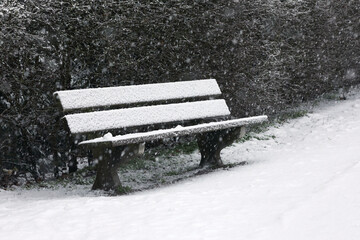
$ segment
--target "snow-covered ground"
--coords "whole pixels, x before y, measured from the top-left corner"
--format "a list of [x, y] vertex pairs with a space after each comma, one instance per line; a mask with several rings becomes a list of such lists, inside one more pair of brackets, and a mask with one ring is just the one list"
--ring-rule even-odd
[[360, 94], [357, 90], [347, 101], [322, 103], [306, 116], [269, 129], [258, 137], [244, 143], [237, 144], [224, 150], [222, 155], [224, 162], [231, 163], [246, 161], [250, 164], [195, 177], [182, 181], [173, 185], [118, 197], [95, 196], [85, 191], [39, 190], [30, 190], [0, 191], [0, 240], [31, 239], [78, 239], [182, 239], [292, 239], [328, 239], [360, 239]]

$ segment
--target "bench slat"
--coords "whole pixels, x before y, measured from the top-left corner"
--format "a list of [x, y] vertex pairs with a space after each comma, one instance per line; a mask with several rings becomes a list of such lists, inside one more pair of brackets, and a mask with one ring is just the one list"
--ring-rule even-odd
[[72, 114], [65, 116], [70, 130], [72, 134], [83, 133], [125, 128], [130, 127], [140, 126], [163, 123], [167, 123], [215, 117], [229, 116], [230, 112], [226, 104], [225, 100], [221, 99], [216, 100], [212, 100], [182, 103], [161, 105], [148, 106], [115, 110], [101, 111], [86, 113]]
[[177, 137], [187, 135], [213, 131], [225, 129], [230, 128], [239, 127], [251, 124], [261, 123], [262, 122], [267, 121], [267, 116], [258, 116], [254, 117], [215, 122], [196, 125], [192, 126], [171, 128], [173, 129], [158, 130], [149, 132], [134, 133], [112, 137], [103, 137], [81, 142], [79, 145], [92, 145], [107, 144], [114, 147], [117, 146], [146, 142], [158, 139]]
[[150, 84], [101, 88], [59, 91], [53, 94], [58, 97], [61, 103], [63, 110], [67, 111], [90, 108], [103, 107], [117, 105], [152, 102], [170, 100], [185, 99], [199, 97], [208, 97], [221, 95], [221, 91], [215, 79], [208, 79], [204, 80], [184, 81], [177, 82]]

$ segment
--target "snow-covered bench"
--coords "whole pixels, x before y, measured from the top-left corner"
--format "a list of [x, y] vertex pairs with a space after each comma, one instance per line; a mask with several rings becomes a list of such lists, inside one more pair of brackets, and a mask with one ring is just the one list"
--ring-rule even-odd
[[85, 134], [89, 136], [93, 136], [101, 134], [98, 138], [82, 141], [79, 145], [88, 147], [92, 150], [94, 158], [98, 160], [97, 174], [93, 189], [114, 189], [121, 185], [117, 172], [119, 165], [144, 152], [145, 142], [150, 142], [155, 140], [190, 135], [196, 135], [201, 157], [200, 165], [221, 165], [220, 150], [229, 145], [237, 138], [245, 134], [245, 125], [259, 123], [267, 120], [267, 116], [261, 116], [238, 119], [231, 119], [230, 112], [226, 104], [225, 100], [221, 99], [221, 91], [215, 79], [200, 80], [128, 86], [74, 90], [60, 91], [53, 93], [60, 101], [71, 134]]

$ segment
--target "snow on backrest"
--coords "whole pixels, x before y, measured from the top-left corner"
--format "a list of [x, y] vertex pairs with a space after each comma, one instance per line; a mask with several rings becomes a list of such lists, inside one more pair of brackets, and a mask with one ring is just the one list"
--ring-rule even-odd
[[199, 80], [151, 84], [139, 85], [115, 87], [100, 88], [73, 90], [59, 91], [54, 93], [59, 99], [62, 105], [64, 111], [86, 108], [110, 106], [115, 105], [150, 102], [157, 101], [168, 100], [183, 99], [196, 97], [215, 96], [220, 95], [221, 91], [215, 79], [209, 79], [205, 80]]
[[69, 127], [72, 133], [81, 133], [117, 129], [129, 127], [173, 122], [215, 117], [226, 116], [231, 115], [224, 99], [220, 99], [218, 100], [212, 100], [182, 103], [148, 106], [104, 111], [99, 111], [87, 113], [72, 114], [65, 116]]

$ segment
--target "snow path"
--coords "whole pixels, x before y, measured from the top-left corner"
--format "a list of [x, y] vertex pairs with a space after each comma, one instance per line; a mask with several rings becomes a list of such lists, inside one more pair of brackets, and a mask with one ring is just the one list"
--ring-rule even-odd
[[360, 94], [356, 93], [350, 100], [323, 104], [307, 116], [289, 122], [279, 127], [274, 127], [262, 135], [266, 140], [252, 140], [224, 150], [223, 159], [227, 162], [249, 161], [249, 165], [233, 168], [228, 171], [219, 171], [187, 180], [171, 186], [120, 197], [101, 197], [77, 192], [73, 193], [56, 192], [48, 190], [15, 191], [11, 192], [0, 191], [0, 227], [1, 239], [128, 239], [293, 239], [347, 239], [360, 239]]

